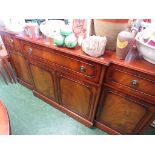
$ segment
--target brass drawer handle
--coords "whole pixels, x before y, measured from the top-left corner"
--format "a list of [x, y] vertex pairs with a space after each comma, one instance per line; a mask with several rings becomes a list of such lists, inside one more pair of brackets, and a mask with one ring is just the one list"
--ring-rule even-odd
[[32, 48], [28, 48], [28, 53], [31, 54], [32, 52]]
[[13, 39], [10, 39], [11, 44], [13, 44], [14, 40], [13, 42]]
[[132, 80], [131, 83], [132, 87], [137, 87], [138, 85], [138, 81], [136, 80]]
[[86, 68], [84, 66], [80, 66], [80, 72], [84, 73], [85, 71], [86, 73]]

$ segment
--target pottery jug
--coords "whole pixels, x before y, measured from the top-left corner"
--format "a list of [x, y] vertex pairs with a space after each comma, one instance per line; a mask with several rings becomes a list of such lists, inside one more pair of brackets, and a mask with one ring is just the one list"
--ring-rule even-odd
[[117, 49], [116, 48], [116, 44], [117, 38], [118, 33], [126, 29], [128, 25], [128, 19], [94, 19], [94, 31], [95, 35], [104, 36], [102, 37], [106, 36], [107, 38], [107, 40], [106, 49], [113, 50]]

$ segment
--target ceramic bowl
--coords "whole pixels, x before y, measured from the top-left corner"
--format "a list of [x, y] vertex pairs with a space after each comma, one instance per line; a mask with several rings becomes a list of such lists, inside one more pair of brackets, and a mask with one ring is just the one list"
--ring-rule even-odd
[[138, 50], [141, 54], [145, 60], [153, 64], [155, 64], [155, 47], [152, 46], [147, 44], [148, 43], [144, 43], [141, 38], [141, 32], [139, 32], [136, 36], [136, 42]]
[[42, 33], [43, 34], [47, 37], [50, 38], [54, 38], [55, 35], [59, 33], [60, 33], [60, 29], [63, 24], [64, 26], [64, 22], [60, 20], [47, 20], [49, 21], [42, 22], [40, 25], [40, 30]]

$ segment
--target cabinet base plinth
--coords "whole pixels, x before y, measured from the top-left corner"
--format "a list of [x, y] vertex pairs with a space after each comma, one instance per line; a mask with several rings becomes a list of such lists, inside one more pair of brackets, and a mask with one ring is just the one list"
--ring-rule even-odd
[[22, 85], [26, 87], [27, 87], [27, 88], [32, 90], [33, 89], [32, 85], [29, 84], [18, 78], [17, 77], [17, 81]]
[[96, 127], [108, 133], [109, 134], [116, 135], [120, 135], [122, 134], [118, 132], [103, 124], [102, 124], [95, 120], [94, 122]]

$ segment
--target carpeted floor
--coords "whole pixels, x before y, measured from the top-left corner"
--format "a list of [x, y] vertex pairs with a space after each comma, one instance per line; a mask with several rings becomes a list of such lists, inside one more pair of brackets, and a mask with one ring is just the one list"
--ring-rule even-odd
[[[12, 134], [15, 135], [106, 135], [108, 134], [94, 127], [92, 129], [88, 128], [75, 120], [56, 109], [51, 106], [43, 101], [34, 96], [33, 97], [32, 91], [19, 84], [12, 84], [6, 85], [3, 81], [1, 77], [0, 78], [0, 98], [5, 104], [7, 108], [9, 114], [11, 126]], [[146, 134], [155, 135], [155, 130], [154, 128], [150, 128], [144, 133]]]

